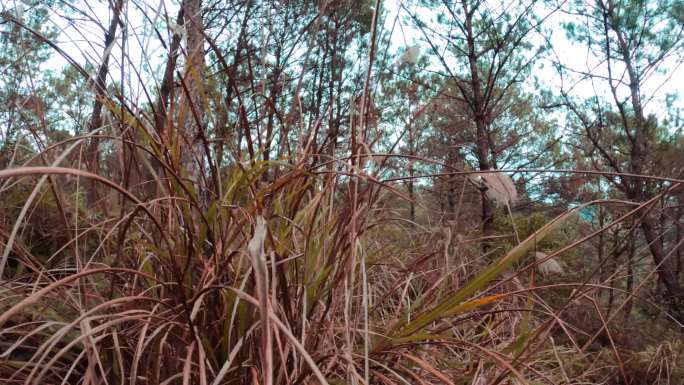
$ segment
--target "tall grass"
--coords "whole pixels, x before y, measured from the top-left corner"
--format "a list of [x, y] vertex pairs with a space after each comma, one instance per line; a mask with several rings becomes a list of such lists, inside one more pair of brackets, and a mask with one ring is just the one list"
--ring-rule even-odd
[[[148, 384], [171, 383], [228, 384], [364, 383], [366, 359], [370, 383], [503, 383], [507, 381], [557, 383], [562, 380], [564, 363], [574, 352], [555, 345], [547, 338], [554, 327], [565, 328], [561, 310], [554, 310], [533, 293], [544, 288], [524, 287], [509, 268], [529, 255], [543, 238], [573, 219], [576, 210], [560, 215], [492, 263], [453, 261], [448, 271], [440, 255], [443, 246], [388, 238], [400, 222], [390, 211], [381, 209], [382, 200], [405, 199], [397, 190], [358, 175], [358, 198], [352, 201], [340, 176], [312, 171], [302, 163], [292, 165], [268, 183], [261, 176], [275, 165], [264, 161], [242, 164], [217, 176], [223, 183], [212, 189], [184, 178], [173, 167], [156, 158], [162, 166], [164, 188], [144, 200], [110, 180], [75, 168], [25, 166], [0, 171], [0, 179], [26, 183], [41, 176], [34, 188], [41, 192], [41, 180], [50, 175], [58, 181], [68, 175], [75, 178], [63, 187], [67, 192], [91, 179], [125, 198], [118, 214], [88, 216], [80, 211], [81, 196], [69, 194], [67, 206], [73, 237], [49, 260], [28, 254], [14, 238], [2, 286], [2, 377], [9, 383], [143, 383]], [[357, 237], [348, 236], [353, 225]], [[26, 201], [24, 212], [34, 203]], [[458, 268], [460, 279], [452, 279]]]

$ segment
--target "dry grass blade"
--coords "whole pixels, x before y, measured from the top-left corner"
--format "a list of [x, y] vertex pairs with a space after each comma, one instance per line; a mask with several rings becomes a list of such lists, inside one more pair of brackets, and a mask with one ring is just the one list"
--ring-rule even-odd
[[[29, 208], [36, 197], [42, 186], [48, 179], [48, 173], [44, 172], [42, 176], [29, 195], [26, 200], [19, 215], [16, 219], [10, 235], [0, 258], [0, 280], [3, 276], [4, 270], [7, 259], [15, 238], [26, 214]], [[51, 165], [53, 167], [59, 166], [64, 160], [81, 142], [80, 140], [75, 142], [64, 151], [60, 155]], [[2, 171], [19, 170], [26, 168], [18, 167], [20, 168], [0, 170], [0, 179], [13, 177], [8, 171], [7, 176], [2, 177]], [[15, 174], [15, 176], [23, 175], [21, 174]]]
[[402, 356], [406, 357], [417, 364], [423, 369], [432, 374], [445, 384], [450, 385], [454, 385], [454, 383], [443, 373], [434, 368], [432, 365], [423, 359], [407, 353], [403, 353]]
[[100, 269], [85, 270], [68, 276], [57, 281], [39, 290], [32, 293], [22, 300], [0, 315], [0, 328], [2, 328], [9, 319], [18, 314], [27, 307], [35, 304], [49, 293], [57, 288], [78, 280], [87, 276], [103, 273], [113, 273], [122, 272], [141, 275], [147, 278], [153, 278], [139, 271], [125, 268], [104, 268]]
[[[286, 337], [294, 346], [295, 348], [307, 363], [319, 382], [319, 385], [329, 385], [327, 380], [314, 360], [309, 354], [306, 349], [290, 330], [288, 329], [286, 325], [282, 323], [274, 313], [269, 312], [269, 317]], [[236, 289], [231, 290], [243, 299], [256, 306], [259, 306], [259, 302], [255, 299], [247, 294]]]
[[[540, 228], [526, 239], [477, 275], [468, 281], [466, 285], [444, 299], [431, 309], [426, 311], [410, 322], [396, 324], [394, 336], [400, 338], [410, 336], [437, 320], [445, 316], [452, 316], [462, 310], [473, 306], [464, 302], [478, 291], [486, 288], [487, 284], [507, 269], [516, 261], [521, 259], [536, 247], [537, 243], [541, 241], [550, 233], [574, 216], [584, 206], [580, 206], [560, 215]], [[384, 339], [375, 349], [380, 349], [390, 342]]]
[[182, 373], [182, 381], [183, 385], [191, 385], [192, 369], [192, 357], [196, 344], [194, 340], [189, 347], [188, 347]]
[[262, 216], [257, 216], [254, 233], [252, 238], [248, 243], [247, 247], [253, 268], [257, 289], [257, 297], [259, 301], [259, 305], [261, 317], [261, 338], [262, 346], [261, 350], [262, 356], [262, 374], [265, 385], [273, 385], [273, 354], [272, 337], [269, 314], [270, 314], [269, 297], [269, 278], [268, 269], [266, 265], [266, 254], [264, 250], [264, 243], [266, 238], [267, 232], [266, 222]]

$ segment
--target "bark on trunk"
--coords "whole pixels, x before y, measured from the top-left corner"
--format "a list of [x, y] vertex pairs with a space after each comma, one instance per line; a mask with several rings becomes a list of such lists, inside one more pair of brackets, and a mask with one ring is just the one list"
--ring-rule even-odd
[[[606, 41], [609, 45], [608, 28], [616, 35], [619, 55], [625, 66], [630, 92], [630, 100], [634, 114], [633, 130], [630, 130], [630, 125], [623, 112], [623, 122], [624, 128], [631, 142], [631, 148], [629, 168], [631, 173], [641, 175], [644, 171], [646, 163], [647, 145], [648, 136], [640, 96], [640, 79], [633, 60], [632, 53], [618, 16], [615, 12], [615, 5], [609, 0], [607, 5], [599, 1], [604, 13], [604, 26], [606, 30]], [[647, 214], [641, 219], [640, 227], [648, 244], [655, 265], [661, 264], [658, 273], [660, 281], [664, 285], [670, 309], [677, 319], [684, 319], [684, 314], [681, 313], [679, 301], [682, 294], [675, 273], [675, 265], [672, 259], [666, 260], [663, 246], [658, 236], [657, 225]], [[639, 177], [625, 178], [626, 195], [632, 200], [639, 202], [645, 198], [645, 189], [644, 180]], [[616, 90], [613, 87], [613, 93], [617, 103]], [[610, 56], [610, 48], [607, 44], [607, 51]]]
[[201, 0], [187, 0], [182, 4], [185, 17], [186, 43], [187, 55], [185, 73], [185, 83], [187, 87], [187, 96], [184, 91], [184, 100], [188, 108], [188, 115], [185, 120], [184, 135], [191, 148], [183, 152], [185, 156], [182, 163], [188, 172], [190, 178], [197, 183], [201, 177], [203, 145], [199, 137], [204, 124], [204, 112], [206, 108], [203, 96], [203, 80], [205, 76], [206, 68], [204, 50], [204, 28], [201, 10]]
[[[470, 76], [471, 99], [470, 103], [476, 128], [476, 152], [479, 170], [483, 171], [490, 169], [489, 155], [489, 148], [487, 134], [487, 115], [485, 109], [485, 102], [479, 73], [477, 63], [478, 57], [475, 48], [475, 37], [472, 24], [473, 14], [473, 10], [469, 9], [467, 1], [463, 0], [462, 4], [465, 15], [465, 27], [468, 50], [468, 57]], [[484, 236], [492, 235], [493, 230], [493, 216], [494, 208], [492, 203], [487, 198], [485, 194], [485, 190], [481, 190], [482, 210], [482, 230]], [[487, 242], [483, 242], [483, 251], [487, 251]]]
[[674, 273], [675, 271], [674, 261], [672, 258], [665, 260], [665, 253], [659, 240], [655, 225], [652, 219], [646, 217], [641, 220], [640, 226], [647, 242], [655, 264], [659, 264], [658, 273], [660, 280], [667, 292], [667, 297], [672, 310], [679, 311], [679, 305], [678, 300], [682, 295], [681, 289]]
[[[177, 58], [181, 40], [181, 33], [174, 33], [170, 46], [158, 98], [155, 109], [155, 128], [163, 143], [165, 139], [166, 131], [166, 119], [168, 106], [173, 88], [173, 78], [176, 67]], [[183, 25], [184, 14], [182, 6], [176, 17], [176, 25]]]
[[629, 320], [633, 306], [633, 298], [631, 295], [633, 289], [634, 283], [634, 258], [636, 251], [636, 247], [634, 237], [630, 237], [629, 241], [628, 250], [627, 272], [626, 293], [629, 297], [625, 306], [624, 311], [624, 321], [626, 322]]
[[676, 237], [675, 244], [678, 245], [676, 253], [677, 260], [676, 267], [677, 267], [675, 275], [678, 280], [682, 270], [682, 252], [684, 249], [684, 245], [681, 245], [680, 243], [682, 239], [684, 225], [682, 223], [682, 207], [677, 208], [676, 227]]
[[[90, 133], [102, 126], [103, 122], [102, 116], [103, 100], [106, 94], [106, 80], [108, 72], [108, 66], [111, 48], [115, 38], [117, 29], [120, 22], [120, 15], [123, 4], [123, 0], [119, 0], [114, 3], [109, 27], [105, 34], [103, 57], [98, 70], [95, 86], [95, 99], [93, 105], [93, 111], [88, 124], [88, 129]], [[96, 174], [99, 172], [99, 138], [93, 137], [91, 142], [87, 157], [87, 163], [89, 171]], [[87, 195], [88, 202], [92, 203], [97, 200], [97, 184], [93, 179]]]

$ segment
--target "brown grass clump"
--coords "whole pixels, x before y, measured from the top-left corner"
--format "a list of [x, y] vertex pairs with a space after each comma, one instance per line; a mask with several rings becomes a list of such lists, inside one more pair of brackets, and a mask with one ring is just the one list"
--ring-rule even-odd
[[[521, 384], [550, 376], [551, 371], [540, 372], [541, 368], [560, 364], [539, 361], [538, 351], [549, 343], [546, 337], [558, 318], [542, 302], [534, 307], [547, 317], [530, 318], [505, 310], [519, 306], [528, 288], [496, 281], [534, 248], [535, 244], [573, 215], [568, 213], [548, 223], [495, 262], [482, 268], [479, 263], [458, 265], [462, 279], [454, 280], [435, 255], [441, 255], [442, 245], [419, 242], [395, 245], [382, 238], [400, 219], [375, 207], [377, 196], [386, 187], [360, 182], [357, 202], [335, 193], [329, 175], [318, 176], [297, 165], [266, 184], [261, 177], [270, 165], [257, 163], [221, 175], [221, 193], [204, 203], [196, 202], [191, 182], [169, 175], [178, 188], [167, 188], [175, 194], [144, 200], [109, 180], [76, 169], [53, 167], [26, 167], [0, 171], [0, 178], [29, 177], [35, 175], [67, 175], [100, 181], [129, 201], [118, 216], [80, 218], [89, 225], [75, 233], [81, 247], [69, 242], [50, 259], [60, 259], [59, 269], [50, 269], [34, 255], [30, 264], [19, 258], [22, 269], [6, 269], [0, 317], [3, 362], [0, 372], [10, 383], [71, 383], [80, 377], [93, 382], [153, 384], [165, 383], [250, 384], [342, 383], [367, 377], [371, 383], [444, 383], [517, 381]], [[349, 233], [353, 218], [356, 237]]]

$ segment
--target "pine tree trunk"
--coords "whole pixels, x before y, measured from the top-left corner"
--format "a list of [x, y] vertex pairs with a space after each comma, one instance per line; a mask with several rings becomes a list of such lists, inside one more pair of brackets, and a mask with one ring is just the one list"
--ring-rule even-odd
[[[641, 102], [640, 78], [633, 61], [632, 52], [628, 43], [628, 37], [617, 22], [618, 16], [613, 5], [609, 4], [607, 8], [603, 7], [604, 17], [604, 25], [606, 36], [611, 29], [618, 41], [617, 48], [621, 59], [624, 63], [630, 92], [630, 100], [635, 120], [630, 138], [631, 144], [630, 162], [629, 166], [631, 174], [640, 175], [645, 171], [648, 140], [648, 134], [643, 113], [643, 106]], [[657, 224], [646, 214], [641, 220], [640, 226], [647, 242], [655, 264], [661, 266], [657, 269], [660, 281], [665, 288], [667, 300], [670, 310], [677, 319], [684, 320], [684, 314], [680, 309], [679, 299], [682, 293], [676, 278], [673, 258], [665, 261], [665, 253], [657, 229]], [[645, 197], [646, 187], [642, 177], [630, 177], [624, 179], [627, 197], [636, 202], [641, 202]], [[629, 133], [631, 124], [625, 117], [624, 110], [623, 115], [623, 123], [625, 131]], [[620, 107], [615, 89], [612, 90], [617, 103]], [[610, 46], [606, 49], [610, 53]], [[605, 41], [609, 41], [607, 35]]]
[[682, 271], [682, 252], [684, 249], [684, 245], [680, 244], [684, 231], [682, 231], [684, 227], [682, 223], [682, 207], [678, 207], [677, 212], [676, 221], [675, 219], [676, 226], [675, 245], [677, 245], [677, 249], [676, 254], [677, 259], [675, 277], [678, 279]]
[[[470, 104], [476, 129], [476, 152], [479, 170], [484, 171], [490, 169], [489, 154], [490, 151], [487, 138], [487, 117], [485, 103], [478, 66], [478, 56], [475, 47], [475, 36], [473, 30], [473, 12], [469, 8], [466, 1], [462, 1], [463, 9], [466, 15], [465, 20], [465, 28], [468, 51], [468, 60], [470, 76], [471, 99]], [[484, 236], [492, 235], [493, 230], [493, 216], [494, 208], [492, 203], [487, 198], [485, 194], [485, 190], [481, 190], [482, 212], [482, 231]], [[483, 251], [487, 251], [487, 244], [486, 240], [483, 244]]]
[[[103, 100], [106, 94], [106, 80], [108, 72], [108, 67], [111, 50], [111, 45], [114, 44], [117, 29], [120, 22], [120, 15], [123, 4], [123, 0], [119, 0], [112, 4], [112, 16], [109, 27], [105, 34], [104, 49], [101, 63], [98, 69], [95, 87], [95, 99], [93, 103], [93, 110], [87, 127], [90, 133], [102, 127], [103, 123], [102, 112], [103, 104]], [[99, 171], [99, 139], [97, 136], [92, 138], [87, 157], [87, 164], [89, 172], [97, 174]], [[97, 200], [97, 182], [93, 179], [86, 196], [90, 204]]]
[[626, 295], [629, 297], [625, 306], [624, 311], [624, 319], [626, 323], [631, 315], [631, 313], [633, 306], [633, 300], [631, 296], [634, 284], [634, 259], [636, 248], [634, 237], [630, 237], [628, 247], [627, 275], [626, 290]]
[[[655, 225], [652, 219], [645, 217], [641, 221], [640, 226], [648, 245], [656, 265], [661, 265], [658, 269], [658, 274], [661, 282], [665, 288], [668, 301], [671, 310], [676, 313], [680, 312], [680, 305], [677, 300], [682, 296], [682, 292], [675, 275], [675, 267], [672, 258], [665, 260], [666, 256], [659, 240]], [[684, 314], [678, 314], [678, 318], [684, 316]]]
[[184, 135], [191, 148], [183, 152], [182, 165], [187, 171], [189, 176], [195, 183], [199, 182], [201, 175], [203, 152], [203, 146], [199, 137], [204, 124], [204, 115], [206, 104], [203, 96], [204, 90], [203, 81], [205, 77], [206, 69], [204, 50], [204, 28], [201, 10], [201, 0], [184, 0], [183, 5], [185, 20], [187, 58], [184, 79], [188, 92], [183, 91], [183, 102], [187, 103], [188, 113], [185, 120]]

